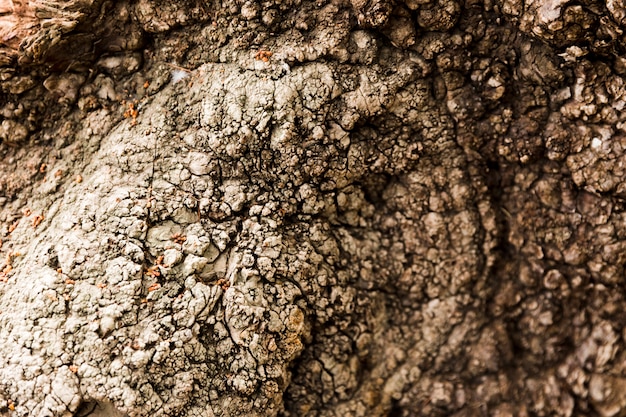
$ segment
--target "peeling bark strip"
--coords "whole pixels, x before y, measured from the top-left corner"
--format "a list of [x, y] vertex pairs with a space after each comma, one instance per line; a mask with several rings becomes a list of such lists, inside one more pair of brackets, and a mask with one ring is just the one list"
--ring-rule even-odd
[[1, 61], [3, 66], [9, 63], [12, 57], [16, 57], [22, 40], [33, 33], [37, 31], [37, 19], [35, 15], [34, 9], [30, 6], [28, 1], [10, 0], [3, 0], [0, 4], [0, 41], [2, 45], [2, 57]]
[[625, 164], [624, 4], [620, 1], [425, 1], [340, 0], [128, 2], [0, 0], [0, 373], [0, 416], [87, 416], [172, 417], [213, 416], [614, 416], [626, 413], [624, 365]]

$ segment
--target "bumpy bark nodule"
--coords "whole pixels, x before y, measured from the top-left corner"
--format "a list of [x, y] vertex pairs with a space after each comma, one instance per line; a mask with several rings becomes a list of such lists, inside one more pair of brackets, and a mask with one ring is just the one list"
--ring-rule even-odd
[[626, 413], [624, 264], [626, 260], [626, 123], [625, 3], [621, 1], [442, 0], [194, 1], [139, 0], [135, 2], [9, 0], [0, 5], [0, 228], [3, 264], [0, 279], [0, 415], [7, 416], [459, 416], [617, 416]]

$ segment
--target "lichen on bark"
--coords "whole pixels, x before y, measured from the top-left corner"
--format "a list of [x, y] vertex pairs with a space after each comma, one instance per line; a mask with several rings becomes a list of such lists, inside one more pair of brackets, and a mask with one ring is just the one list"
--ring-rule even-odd
[[123, 2], [14, 2], [0, 8], [0, 153], [0, 220], [4, 261], [0, 278], [0, 415], [23, 416], [331, 416], [618, 415], [624, 412], [623, 280], [623, 15], [621, 2], [471, 1], [343, 1]]

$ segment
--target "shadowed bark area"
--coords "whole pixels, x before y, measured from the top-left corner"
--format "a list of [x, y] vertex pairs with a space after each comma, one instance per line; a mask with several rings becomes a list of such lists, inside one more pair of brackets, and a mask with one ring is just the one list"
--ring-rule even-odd
[[624, 2], [347, 0], [231, 1], [0, 1], [0, 252], [0, 416], [124, 416], [135, 417], [250, 416], [617, 416], [626, 413], [624, 264], [626, 260], [625, 107]]

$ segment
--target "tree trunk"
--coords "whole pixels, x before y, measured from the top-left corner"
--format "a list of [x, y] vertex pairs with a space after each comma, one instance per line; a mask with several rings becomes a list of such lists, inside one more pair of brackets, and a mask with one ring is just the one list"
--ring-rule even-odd
[[249, 416], [626, 416], [625, 286], [626, 238], [625, 6], [623, 1], [455, 0], [267, 0], [198, 1], [0, 0], [0, 231], [3, 262], [0, 278], [0, 416], [118, 416], [141, 417]]

